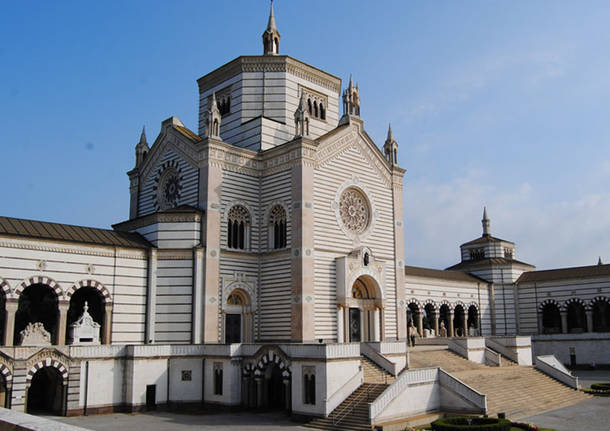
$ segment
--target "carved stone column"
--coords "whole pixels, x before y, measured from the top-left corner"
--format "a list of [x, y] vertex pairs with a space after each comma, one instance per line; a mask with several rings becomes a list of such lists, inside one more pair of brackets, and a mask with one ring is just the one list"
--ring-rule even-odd
[[105, 306], [104, 324], [102, 336], [101, 335], [102, 340], [102, 344], [111, 344], [112, 322], [112, 315], [113, 303], [106, 303]]
[[285, 378], [283, 379], [284, 389], [284, 400], [285, 404], [284, 407], [286, 411], [290, 411], [291, 409], [291, 391], [290, 378]]
[[439, 318], [440, 314], [439, 311], [435, 310], [433, 313], [433, 318], [435, 335], [437, 338], [440, 334], [439, 333]]
[[561, 317], [562, 333], [568, 333], [568, 327], [567, 310], [561, 310], [560, 313]]
[[417, 318], [417, 330], [419, 334], [419, 335], [422, 339], [424, 335], [423, 330], [423, 319], [424, 315], [422, 311], [419, 311], [416, 316]]
[[4, 346], [11, 346], [13, 345], [15, 326], [15, 315], [18, 308], [18, 301], [16, 300], [10, 299], [6, 301], [5, 308], [5, 321]]
[[337, 307], [337, 342], [340, 343], [344, 343], [344, 326], [343, 315], [344, 317], [343, 305], [339, 304]]
[[587, 331], [588, 332], [594, 332], [593, 327], [593, 310], [586, 310]]
[[59, 322], [57, 327], [56, 340], [56, 345], [65, 345], [66, 336], [67, 320], [67, 315], [70, 303], [66, 301], [60, 301], [58, 305], [59, 307]]
[[378, 308], [375, 308], [371, 310], [371, 311], [373, 323], [372, 326], [373, 329], [372, 340], [376, 342], [381, 340], [380, 337], [380, 313]]
[[259, 376], [256, 376], [254, 380], [255, 380], [256, 388], [256, 407], [259, 408], [263, 407], [263, 378]]
[[455, 336], [454, 331], [454, 312], [453, 310], [449, 310], [448, 315], [448, 322], [449, 326], [448, 330], [449, 332], [448, 336], [450, 337], [454, 337]]
[[467, 317], [467, 315], [465, 309], [463, 312], [462, 331], [463, 337], [468, 337]]
[[380, 336], [379, 341], [385, 341], [385, 310], [383, 306], [381, 306], [380, 308], [379, 306], [379, 311], [380, 331]]
[[538, 324], [538, 333], [540, 334], [544, 334], [544, 326], [543, 313], [539, 311], [537, 314]]

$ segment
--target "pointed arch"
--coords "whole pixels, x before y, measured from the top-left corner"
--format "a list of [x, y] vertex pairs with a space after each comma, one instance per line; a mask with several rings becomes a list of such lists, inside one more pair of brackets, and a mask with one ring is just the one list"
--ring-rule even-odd
[[560, 303], [553, 299], [547, 299], [543, 301], [538, 305], [538, 310], [539, 312], [543, 312], [544, 308], [548, 305], [555, 305], [561, 312], [563, 309]]

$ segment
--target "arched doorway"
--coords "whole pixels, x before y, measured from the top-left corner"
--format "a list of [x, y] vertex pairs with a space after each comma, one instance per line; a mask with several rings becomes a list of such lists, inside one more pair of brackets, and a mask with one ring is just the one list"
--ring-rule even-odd
[[542, 308], [542, 327], [541, 329], [543, 334], [550, 334], [561, 333], [561, 316], [558, 305], [553, 302], [549, 302], [544, 304]]
[[382, 328], [381, 303], [380, 295], [377, 294], [376, 282], [369, 276], [362, 276], [357, 278], [352, 286], [351, 297], [349, 303], [348, 338], [349, 342], [374, 341], [381, 341]]
[[238, 288], [233, 290], [228, 296], [224, 305], [224, 333], [225, 343], [229, 344], [232, 343], [251, 342], [252, 338], [253, 322], [252, 323], [251, 301], [248, 293], [243, 290]]
[[593, 332], [610, 332], [610, 304], [607, 299], [599, 297], [594, 300], [592, 307], [593, 321]]
[[32, 284], [24, 289], [19, 297], [18, 308], [15, 317], [14, 345], [20, 345], [20, 332], [25, 329], [28, 324], [39, 322], [43, 323], [45, 330], [50, 333], [52, 342], [57, 342], [57, 333], [58, 316], [59, 312], [57, 295], [51, 287], [45, 284]]
[[455, 306], [454, 313], [453, 324], [455, 336], [459, 337], [463, 337], [467, 336], [465, 329], [466, 329], [465, 311], [463, 305], [459, 304]]
[[6, 379], [4, 376], [0, 374], [0, 406], [5, 408], [9, 408], [8, 403], [9, 396], [8, 395], [8, 387]]
[[450, 336], [449, 331], [450, 323], [449, 325], [450, 313], [450, 309], [448, 304], [442, 304], [439, 310], [439, 337], [445, 337]]
[[[412, 302], [407, 305], [407, 334], [409, 334], [408, 327], [415, 327], [419, 335], [422, 336], [423, 328], [419, 328], [420, 321], [420, 309], [417, 303]], [[424, 319], [422, 314], [421, 318]], [[422, 321], [422, 326], [423, 324], [423, 320]]]
[[55, 367], [47, 366], [39, 369], [32, 377], [27, 393], [26, 412], [32, 414], [40, 414], [63, 415], [64, 387], [63, 377]]
[[587, 326], [585, 308], [581, 302], [577, 301], [570, 301], [567, 306], [567, 319], [568, 333], [580, 333], [587, 332]]
[[278, 364], [274, 363], [267, 367], [264, 374], [263, 395], [267, 403], [264, 407], [270, 410], [284, 410], [286, 407], [286, 390], [281, 370]]
[[467, 321], [468, 333], [469, 336], [479, 336], [480, 332], [478, 326], [478, 308], [473, 304], [468, 307], [468, 317]]
[[424, 320], [424, 329], [429, 331], [433, 336], [437, 336], [436, 332], [437, 330], [435, 327], [435, 308], [433, 304], [427, 303], [424, 308], [425, 315]]
[[[70, 325], [77, 321], [83, 313], [84, 307], [86, 301], [88, 308], [88, 312], [96, 323], [100, 325], [102, 333], [103, 333], [105, 323], [105, 300], [99, 290], [94, 287], [88, 286], [81, 287], [71, 295], [69, 308], [67, 314], [66, 339], [68, 339], [70, 329]], [[102, 338], [100, 333], [100, 340]]]

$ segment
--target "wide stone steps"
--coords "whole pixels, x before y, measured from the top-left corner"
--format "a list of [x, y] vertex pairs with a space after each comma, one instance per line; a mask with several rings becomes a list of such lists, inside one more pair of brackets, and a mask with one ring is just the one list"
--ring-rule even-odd
[[369, 416], [368, 404], [373, 401], [387, 388], [387, 384], [364, 383], [355, 391], [326, 418], [316, 418], [306, 424], [307, 427], [325, 430], [343, 430], [370, 431], [372, 428]]
[[466, 384], [479, 392], [487, 395], [488, 409], [488, 415], [495, 415], [500, 412], [504, 412], [510, 419], [517, 419], [571, 405], [588, 399], [590, 396], [570, 388], [531, 367], [519, 366], [513, 363], [502, 367], [489, 367], [469, 361], [445, 349], [415, 351], [410, 353], [410, 368], [431, 367], [439, 366]]

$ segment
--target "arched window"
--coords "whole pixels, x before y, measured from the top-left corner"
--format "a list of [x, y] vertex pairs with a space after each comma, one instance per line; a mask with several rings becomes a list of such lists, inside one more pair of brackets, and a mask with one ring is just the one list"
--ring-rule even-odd
[[240, 205], [235, 205], [230, 209], [228, 214], [227, 237], [227, 247], [234, 249], [247, 250], [249, 246], [250, 215], [247, 209]]
[[308, 99], [307, 101], [308, 107], [308, 111], [311, 116], [313, 113], [312, 104], [311, 99]]
[[610, 304], [607, 299], [603, 298], [599, 298], [595, 300], [592, 306], [593, 320], [593, 332], [610, 332]]
[[542, 312], [542, 333], [546, 334], [561, 333], [561, 317], [559, 309], [555, 303], [548, 303], [543, 306]]
[[251, 302], [248, 294], [241, 289], [235, 289], [227, 296], [226, 303], [223, 308], [224, 316], [224, 331], [225, 343], [229, 344], [234, 343], [249, 342], [253, 341], [251, 336], [253, 327], [252, 323]]
[[580, 333], [587, 332], [587, 326], [585, 309], [582, 303], [577, 301], [573, 301], [568, 304], [567, 309], [567, 313], [568, 333]]
[[325, 120], [326, 118], [325, 109], [322, 103], [321, 102], [319, 106], [320, 114], [320, 119]]
[[313, 105], [314, 109], [314, 115], [317, 119], [319, 115], [318, 110], [318, 105], [316, 101], [315, 100]]
[[276, 205], [270, 210], [269, 225], [269, 244], [270, 248], [277, 249], [285, 248], [287, 245], [287, 234], [286, 211], [281, 205]]
[[468, 310], [467, 326], [468, 328], [469, 336], [479, 336], [478, 323], [478, 311], [475, 305], [469, 305]]

